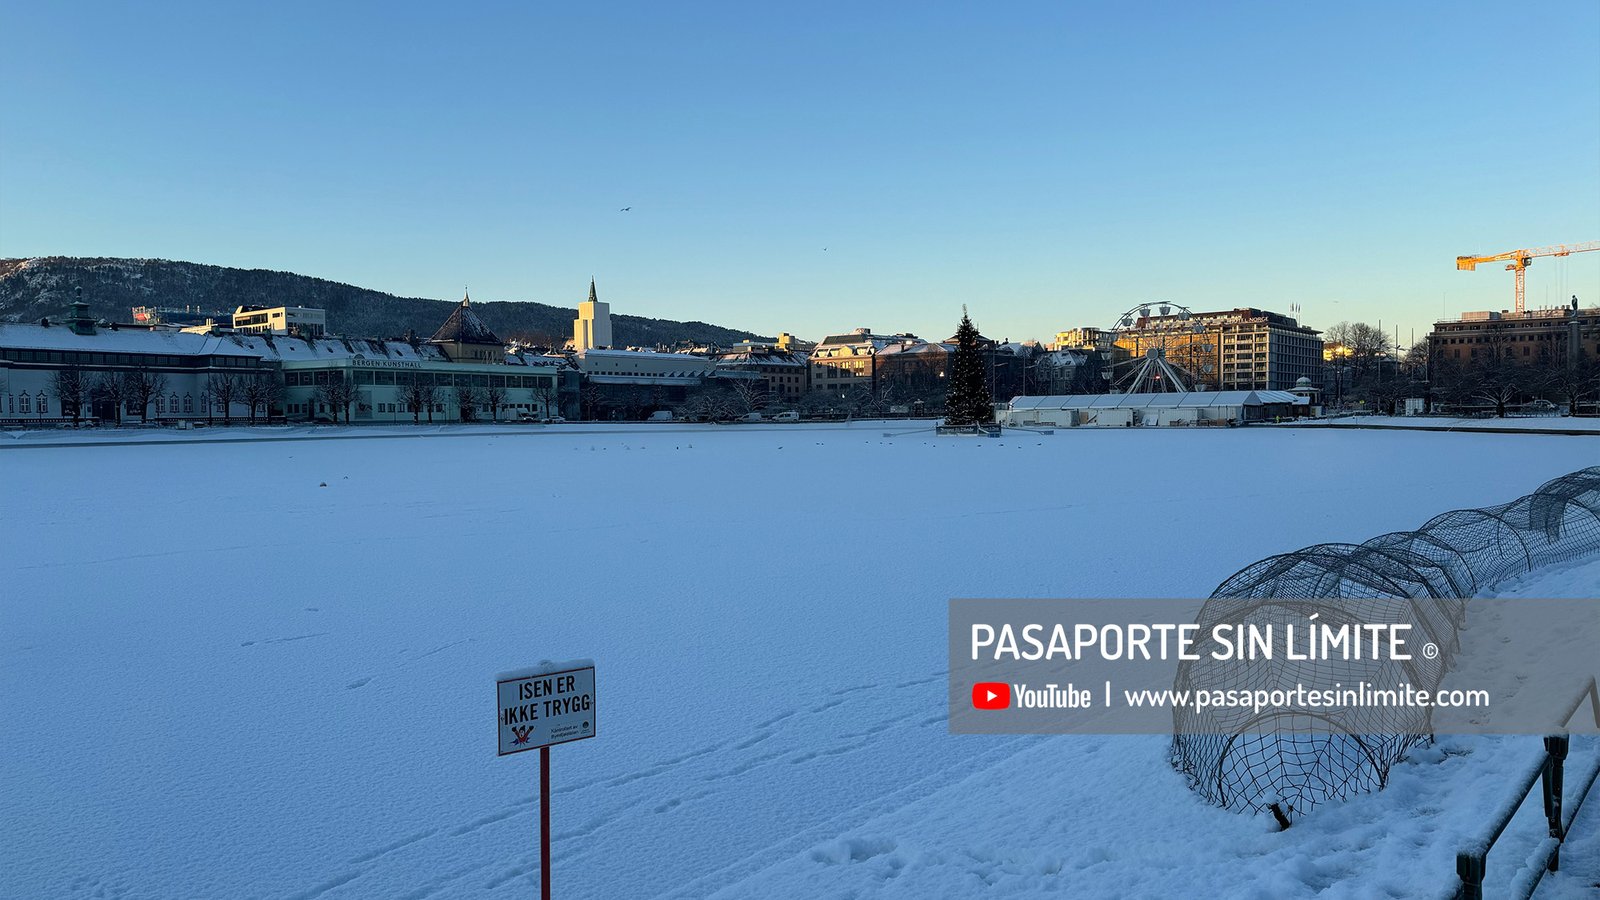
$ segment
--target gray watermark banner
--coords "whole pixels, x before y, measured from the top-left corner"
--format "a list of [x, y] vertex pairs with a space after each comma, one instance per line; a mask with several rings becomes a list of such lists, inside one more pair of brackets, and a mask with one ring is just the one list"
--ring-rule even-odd
[[1599, 733], [1600, 695], [1594, 688], [1600, 653], [1600, 599], [1294, 599], [1216, 598], [1209, 600], [1137, 599], [954, 599], [949, 604], [949, 728], [952, 733], [1136, 734], [1365, 733], [1509, 734]]

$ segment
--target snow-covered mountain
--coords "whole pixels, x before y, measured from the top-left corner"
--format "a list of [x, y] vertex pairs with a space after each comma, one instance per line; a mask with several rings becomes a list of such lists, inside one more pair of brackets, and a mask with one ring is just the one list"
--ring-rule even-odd
[[[30, 321], [62, 315], [79, 287], [94, 316], [127, 322], [134, 306], [198, 307], [229, 312], [237, 305], [300, 305], [327, 309], [330, 328], [346, 335], [378, 337], [400, 336], [409, 330], [424, 336], [432, 334], [449, 314], [452, 300], [409, 298], [289, 272], [233, 268], [159, 259], [44, 257], [28, 259], [0, 259], [0, 321]], [[475, 302], [474, 308], [486, 324], [502, 337], [519, 337], [545, 343], [558, 342], [570, 336], [575, 309], [530, 302]], [[619, 344], [645, 346], [689, 341], [727, 345], [757, 336], [752, 333], [694, 321], [686, 322], [613, 314], [614, 333]]]

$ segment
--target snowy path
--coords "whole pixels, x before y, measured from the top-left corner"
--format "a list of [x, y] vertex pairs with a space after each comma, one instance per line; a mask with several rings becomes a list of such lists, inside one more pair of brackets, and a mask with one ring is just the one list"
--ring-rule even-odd
[[[568, 898], [814, 895], [904, 884], [905, 896], [961, 895], [919, 863], [936, 857], [1009, 886], [1032, 890], [1047, 871], [1116, 873], [1139, 853], [1162, 866], [1196, 859], [1152, 845], [1149, 835], [1202, 821], [1201, 848], [1237, 840], [1263, 861], [1248, 871], [1331, 883], [1348, 872], [1319, 870], [1259, 823], [1194, 805], [1156, 740], [950, 736], [944, 727], [944, 607], [949, 596], [1200, 595], [1241, 566], [1270, 552], [1412, 526], [1445, 507], [1501, 502], [1600, 456], [1580, 441], [1550, 437], [1253, 429], [1211, 432], [1026, 435], [996, 440], [882, 438], [883, 427], [587, 433], [448, 440], [323, 441], [0, 451], [0, 679], [8, 741], [0, 746], [0, 820], [30, 824], [0, 833], [0, 897], [525, 897], [536, 883], [536, 762], [492, 755], [492, 673], [547, 657], [593, 656], [599, 663], [599, 738], [554, 750], [555, 885]], [[1389, 838], [1353, 812], [1346, 839], [1384, 856], [1423, 839], [1424, 817]], [[1416, 796], [1456, 804], [1419, 776]]]

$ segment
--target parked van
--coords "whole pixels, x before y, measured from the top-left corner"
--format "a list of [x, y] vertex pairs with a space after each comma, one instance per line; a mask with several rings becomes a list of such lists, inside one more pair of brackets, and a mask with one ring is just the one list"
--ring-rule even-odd
[[671, 422], [675, 421], [675, 416], [671, 411], [665, 410], [659, 410], [654, 412], [647, 418], [646, 422], [659, 423]]
[[750, 412], [735, 419], [736, 422], [745, 423], [762, 422], [764, 420], [760, 413], [754, 412]]
[[798, 422], [800, 418], [799, 412], [791, 410], [779, 413], [772, 417], [772, 421], [777, 422]]

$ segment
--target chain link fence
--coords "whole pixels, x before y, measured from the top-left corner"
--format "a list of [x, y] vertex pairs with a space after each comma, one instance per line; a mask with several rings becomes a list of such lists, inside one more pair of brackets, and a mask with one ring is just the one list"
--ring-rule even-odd
[[[1224, 581], [1200, 610], [1200, 634], [1208, 634], [1214, 622], [1276, 623], [1303, 621], [1306, 609], [1275, 600], [1339, 599], [1321, 610], [1324, 621], [1359, 623], [1407, 623], [1442, 649], [1437, 661], [1354, 660], [1343, 662], [1345, 682], [1406, 683], [1432, 691], [1451, 665], [1466, 600], [1509, 578], [1549, 565], [1600, 551], [1600, 467], [1591, 467], [1551, 480], [1532, 493], [1500, 506], [1445, 512], [1415, 530], [1381, 535], [1359, 544], [1321, 544], [1257, 561]], [[1353, 707], [1335, 713], [1285, 708], [1254, 712], [1248, 709], [1177, 710], [1174, 715], [1173, 762], [1197, 792], [1215, 804], [1234, 811], [1271, 811], [1284, 826], [1321, 803], [1383, 788], [1391, 767], [1431, 734], [1430, 714], [1424, 707]], [[1289, 689], [1305, 678], [1293, 660], [1251, 669], [1217, 662], [1202, 652], [1202, 659], [1181, 664], [1175, 690]], [[1428, 597], [1442, 602], [1412, 605], [1403, 600]]]

